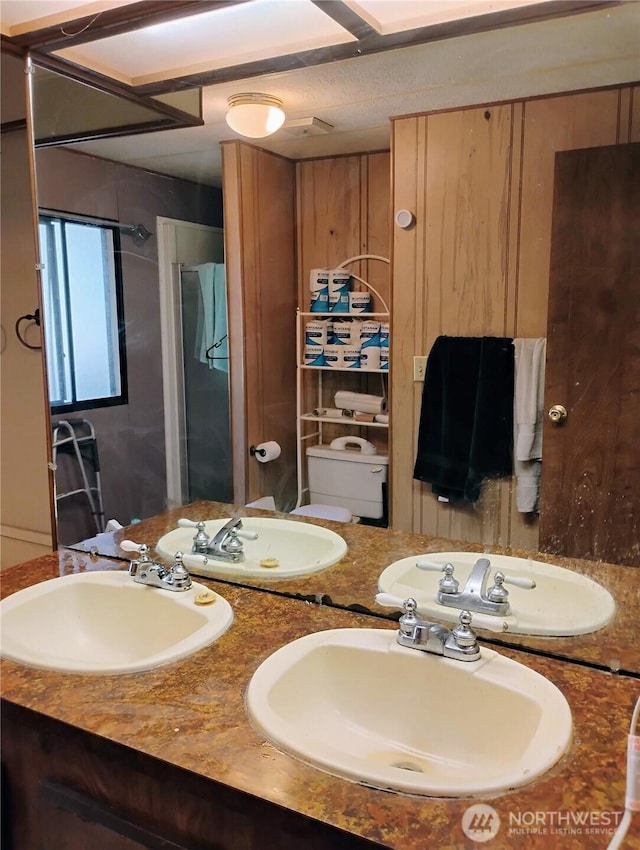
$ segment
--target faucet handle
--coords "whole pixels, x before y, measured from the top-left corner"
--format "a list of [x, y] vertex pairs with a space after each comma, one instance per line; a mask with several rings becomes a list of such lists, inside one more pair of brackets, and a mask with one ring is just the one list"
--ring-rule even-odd
[[188, 589], [192, 584], [189, 572], [183, 563], [184, 554], [180, 551], [174, 553], [174, 560], [170, 572], [171, 578], [174, 585], [180, 589]]
[[449, 562], [441, 564], [424, 559], [419, 559], [416, 563], [416, 567], [422, 570], [429, 571], [444, 572], [445, 574], [438, 582], [439, 589], [443, 593], [457, 593], [459, 590], [459, 583], [454, 576], [454, 565]]
[[413, 603], [414, 606], [413, 611], [417, 610], [417, 604], [414, 599], [406, 600], [398, 596], [384, 592], [380, 592], [376, 594], [375, 599], [376, 603], [383, 607], [388, 607], [400, 609], [408, 613], [405, 607], [405, 603]]
[[464, 610], [460, 613], [458, 625], [453, 628], [451, 632], [457, 646], [463, 649], [472, 648], [476, 648], [476, 633], [470, 627], [473, 619], [471, 614], [468, 610]]
[[[509, 584], [524, 589], [532, 589], [536, 588], [536, 584], [535, 580], [526, 577], [503, 575], [503, 580], [505, 584]], [[496, 578], [498, 574], [496, 573]]]
[[256, 540], [259, 538], [259, 534], [256, 532], [248, 530], [249, 529], [240, 528], [235, 530], [236, 535], [241, 538], [248, 540]]
[[125, 551], [138, 553], [139, 557], [131, 560], [128, 571], [131, 576], [136, 576], [139, 567], [143, 567], [152, 563], [151, 559], [148, 554], [150, 548], [145, 544], [138, 544], [131, 540], [125, 539], [120, 542], [120, 547]]
[[178, 526], [184, 528], [195, 528], [197, 531], [193, 539], [192, 553], [204, 553], [210, 544], [210, 537], [205, 530], [205, 521], [194, 521], [184, 518], [178, 519]]

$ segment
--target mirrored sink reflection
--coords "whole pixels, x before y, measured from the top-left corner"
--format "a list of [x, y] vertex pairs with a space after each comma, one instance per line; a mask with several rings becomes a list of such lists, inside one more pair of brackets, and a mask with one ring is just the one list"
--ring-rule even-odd
[[[190, 571], [207, 576], [228, 576], [239, 580], [243, 578], [258, 578], [266, 580], [306, 575], [320, 571], [334, 564], [344, 556], [347, 550], [347, 544], [341, 536], [332, 531], [310, 523], [274, 518], [251, 517], [242, 519], [244, 531], [257, 533], [257, 540], [242, 539], [243, 560], [237, 563], [226, 562], [211, 555], [205, 557], [191, 552], [195, 533], [194, 528], [178, 528], [164, 535], [157, 543], [156, 550], [164, 559], [171, 560], [177, 550], [184, 552], [184, 563]], [[208, 520], [203, 524], [206, 533], [211, 539], [229, 522], [229, 518]]]
[[412, 556], [394, 562], [381, 573], [378, 583], [379, 590], [401, 598], [414, 597], [424, 614], [448, 623], [457, 621], [460, 611], [439, 603], [437, 599], [442, 572], [419, 568], [418, 563], [426, 561], [443, 566], [448, 563], [454, 565], [454, 575], [462, 589], [479, 558], [487, 558], [491, 563], [490, 577], [499, 571], [523, 584], [529, 579], [536, 583], [534, 589], [526, 589], [506, 582], [510, 613], [496, 618], [500, 620], [504, 631], [515, 634], [550, 636], [567, 636], [585, 634], [598, 630], [611, 621], [615, 612], [615, 602], [610, 593], [596, 582], [578, 573], [547, 563], [504, 555], [461, 552], [439, 552]]
[[353, 781], [397, 792], [433, 796], [487, 796], [525, 785], [546, 773], [566, 752], [571, 743], [572, 725], [570, 708], [558, 688], [538, 673], [485, 647], [478, 661], [462, 662], [399, 646], [394, 630], [342, 629], [310, 634], [279, 649], [262, 663], [250, 682], [245, 699], [253, 726], [276, 746], [314, 766]]
[[61, 672], [96, 674], [118, 674], [147, 670], [184, 658], [214, 642], [229, 628], [233, 620], [233, 610], [227, 600], [195, 581], [188, 590], [174, 592], [136, 583], [126, 571], [97, 571], [68, 575], [45, 581], [8, 596], [0, 603], [1, 653], [4, 658], [34, 667]]

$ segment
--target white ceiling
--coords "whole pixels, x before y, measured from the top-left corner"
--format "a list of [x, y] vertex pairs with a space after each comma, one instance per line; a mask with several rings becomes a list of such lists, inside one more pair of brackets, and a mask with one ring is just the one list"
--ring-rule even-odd
[[[76, 146], [83, 151], [194, 180], [220, 186], [220, 141], [237, 138], [224, 122], [228, 96], [242, 91], [263, 91], [282, 99], [288, 120], [315, 116], [335, 128], [327, 135], [306, 135], [302, 130], [288, 131], [286, 126], [272, 137], [259, 141], [262, 147], [294, 159], [388, 148], [390, 117], [434, 110], [636, 81], [640, 79], [640, 3], [634, 2], [569, 16], [433, 41], [427, 44], [205, 86], [203, 90], [203, 126], [83, 143]], [[136, 85], [291, 52], [353, 41], [353, 36], [307, 0], [252, 0], [252, 2], [74, 46], [59, 52], [76, 63]], [[491, 12], [523, 3], [482, 0], [347, 0], [346, 4], [378, 32], [399, 31], [443, 19]], [[128, 4], [112, 1], [93, 3], [61, 1], [1, 0], [2, 32], [9, 35], [42, 28], [44, 10], [48, 21], [59, 24], [58, 15], [77, 17], [78, 13], [98, 15], [105, 9]], [[216, 22], [213, 37], [209, 32], [213, 18]]]

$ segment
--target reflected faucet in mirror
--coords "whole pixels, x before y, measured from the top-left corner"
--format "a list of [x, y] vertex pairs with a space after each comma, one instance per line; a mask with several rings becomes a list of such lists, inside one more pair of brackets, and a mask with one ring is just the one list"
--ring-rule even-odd
[[506, 575], [499, 570], [494, 573], [492, 585], [488, 588], [491, 566], [489, 558], [483, 557], [476, 561], [462, 589], [459, 589], [459, 582], [454, 578], [455, 566], [449, 562], [443, 565], [421, 558], [416, 561], [416, 567], [421, 570], [444, 572], [445, 576], [439, 582], [437, 601], [442, 605], [474, 612], [500, 616], [507, 616], [512, 613], [509, 601], [509, 592], [503, 585], [509, 584], [525, 590], [533, 590], [536, 586], [536, 581], [527, 577]]

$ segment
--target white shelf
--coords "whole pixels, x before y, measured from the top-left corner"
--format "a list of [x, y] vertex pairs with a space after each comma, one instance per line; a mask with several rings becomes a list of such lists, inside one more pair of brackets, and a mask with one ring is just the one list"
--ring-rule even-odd
[[299, 369], [309, 370], [331, 372], [341, 372], [359, 375], [378, 374], [388, 375], [391, 371], [388, 369], [364, 369], [344, 367], [320, 366], [314, 366], [303, 364], [299, 364]]
[[339, 418], [322, 416], [316, 416], [312, 414], [301, 414], [300, 418], [305, 421], [320, 423], [329, 423], [355, 427], [368, 427], [388, 429], [389, 423], [371, 422], [365, 422], [359, 421], [352, 417], [343, 417]]
[[321, 317], [338, 318], [365, 318], [369, 317], [374, 318], [388, 318], [390, 314], [381, 312], [358, 312], [354, 313], [324, 312], [308, 312], [298, 311], [299, 316], [313, 318]]

